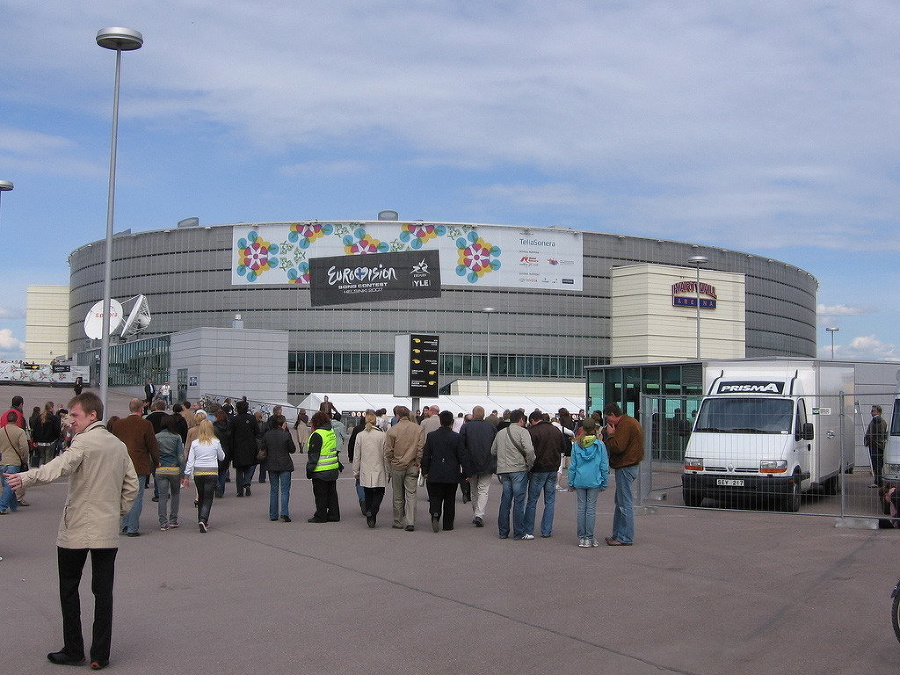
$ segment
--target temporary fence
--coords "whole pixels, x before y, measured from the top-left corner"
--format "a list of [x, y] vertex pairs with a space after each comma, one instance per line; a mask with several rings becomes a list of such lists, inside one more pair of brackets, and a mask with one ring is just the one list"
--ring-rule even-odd
[[[900, 525], [900, 520], [890, 517], [890, 505], [884, 494], [900, 479], [900, 419], [892, 425], [890, 405], [883, 405], [887, 433], [884, 456], [873, 459], [881, 471], [873, 471], [873, 460], [864, 441], [871, 418], [871, 404], [857, 400], [850, 394], [789, 399], [784, 397], [719, 399], [702, 404], [702, 397], [642, 396], [639, 417], [645, 436], [645, 459], [641, 466], [638, 485], [639, 503], [646, 505], [714, 509], [760, 509], [769, 511], [848, 518], [880, 519]], [[895, 392], [867, 395], [866, 400], [894, 401]]]

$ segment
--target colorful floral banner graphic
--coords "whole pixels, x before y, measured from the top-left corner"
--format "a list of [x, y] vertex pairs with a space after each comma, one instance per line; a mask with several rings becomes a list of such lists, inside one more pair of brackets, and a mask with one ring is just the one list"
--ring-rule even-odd
[[532, 288], [563, 288], [578, 292], [583, 289], [582, 233], [568, 230], [530, 229], [502, 226], [440, 223], [368, 221], [364, 222], [331, 222], [265, 223], [234, 226], [232, 285], [308, 285], [310, 280], [310, 261], [318, 258], [432, 250], [439, 251], [442, 286]]

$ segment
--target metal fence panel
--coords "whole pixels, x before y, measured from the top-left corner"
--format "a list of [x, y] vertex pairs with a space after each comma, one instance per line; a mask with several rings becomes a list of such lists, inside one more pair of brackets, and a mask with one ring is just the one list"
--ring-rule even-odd
[[[890, 408], [883, 411], [890, 433], [883, 460], [883, 480], [876, 481], [869, 452], [862, 442], [870, 419], [870, 405], [863, 405], [850, 394], [824, 396], [808, 396], [800, 401], [782, 397], [709, 401], [702, 405], [702, 397], [642, 396], [640, 420], [645, 432], [645, 459], [641, 467], [638, 491], [640, 503], [647, 505], [699, 508], [750, 509], [802, 514], [891, 520], [890, 509], [884, 495], [900, 477], [900, 416], [892, 425]], [[877, 398], [892, 402], [895, 393], [885, 393]]]

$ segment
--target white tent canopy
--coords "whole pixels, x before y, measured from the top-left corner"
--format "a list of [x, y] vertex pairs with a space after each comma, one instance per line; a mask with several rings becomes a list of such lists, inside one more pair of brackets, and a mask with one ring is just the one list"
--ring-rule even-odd
[[[505, 409], [524, 408], [528, 413], [536, 408], [554, 415], [560, 408], [566, 408], [573, 414], [585, 407], [585, 400], [559, 396], [441, 396], [437, 398], [423, 398], [419, 400], [419, 407], [438, 405], [441, 410], [448, 410], [455, 414], [461, 413], [470, 413], [476, 405], [481, 405], [488, 415], [495, 408], [501, 415]], [[411, 406], [411, 399], [383, 394], [361, 394], [327, 394], [329, 401], [343, 414], [354, 416], [361, 415], [368, 409], [384, 408], [390, 413], [395, 405]], [[323, 393], [312, 393], [304, 399], [298, 407], [310, 411], [317, 411], [327, 395]]]

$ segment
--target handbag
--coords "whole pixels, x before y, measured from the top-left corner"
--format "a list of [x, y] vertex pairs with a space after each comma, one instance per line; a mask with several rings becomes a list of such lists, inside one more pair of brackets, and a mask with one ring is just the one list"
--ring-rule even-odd
[[[5, 432], [11, 447], [15, 450], [16, 454], [20, 460], [20, 472], [28, 471], [29, 469], [27, 458], [22, 458], [18, 450], [13, 442], [12, 442], [8, 432], [8, 428], [4, 425], [4, 432]], [[30, 446], [30, 440], [29, 442], [29, 448]]]

